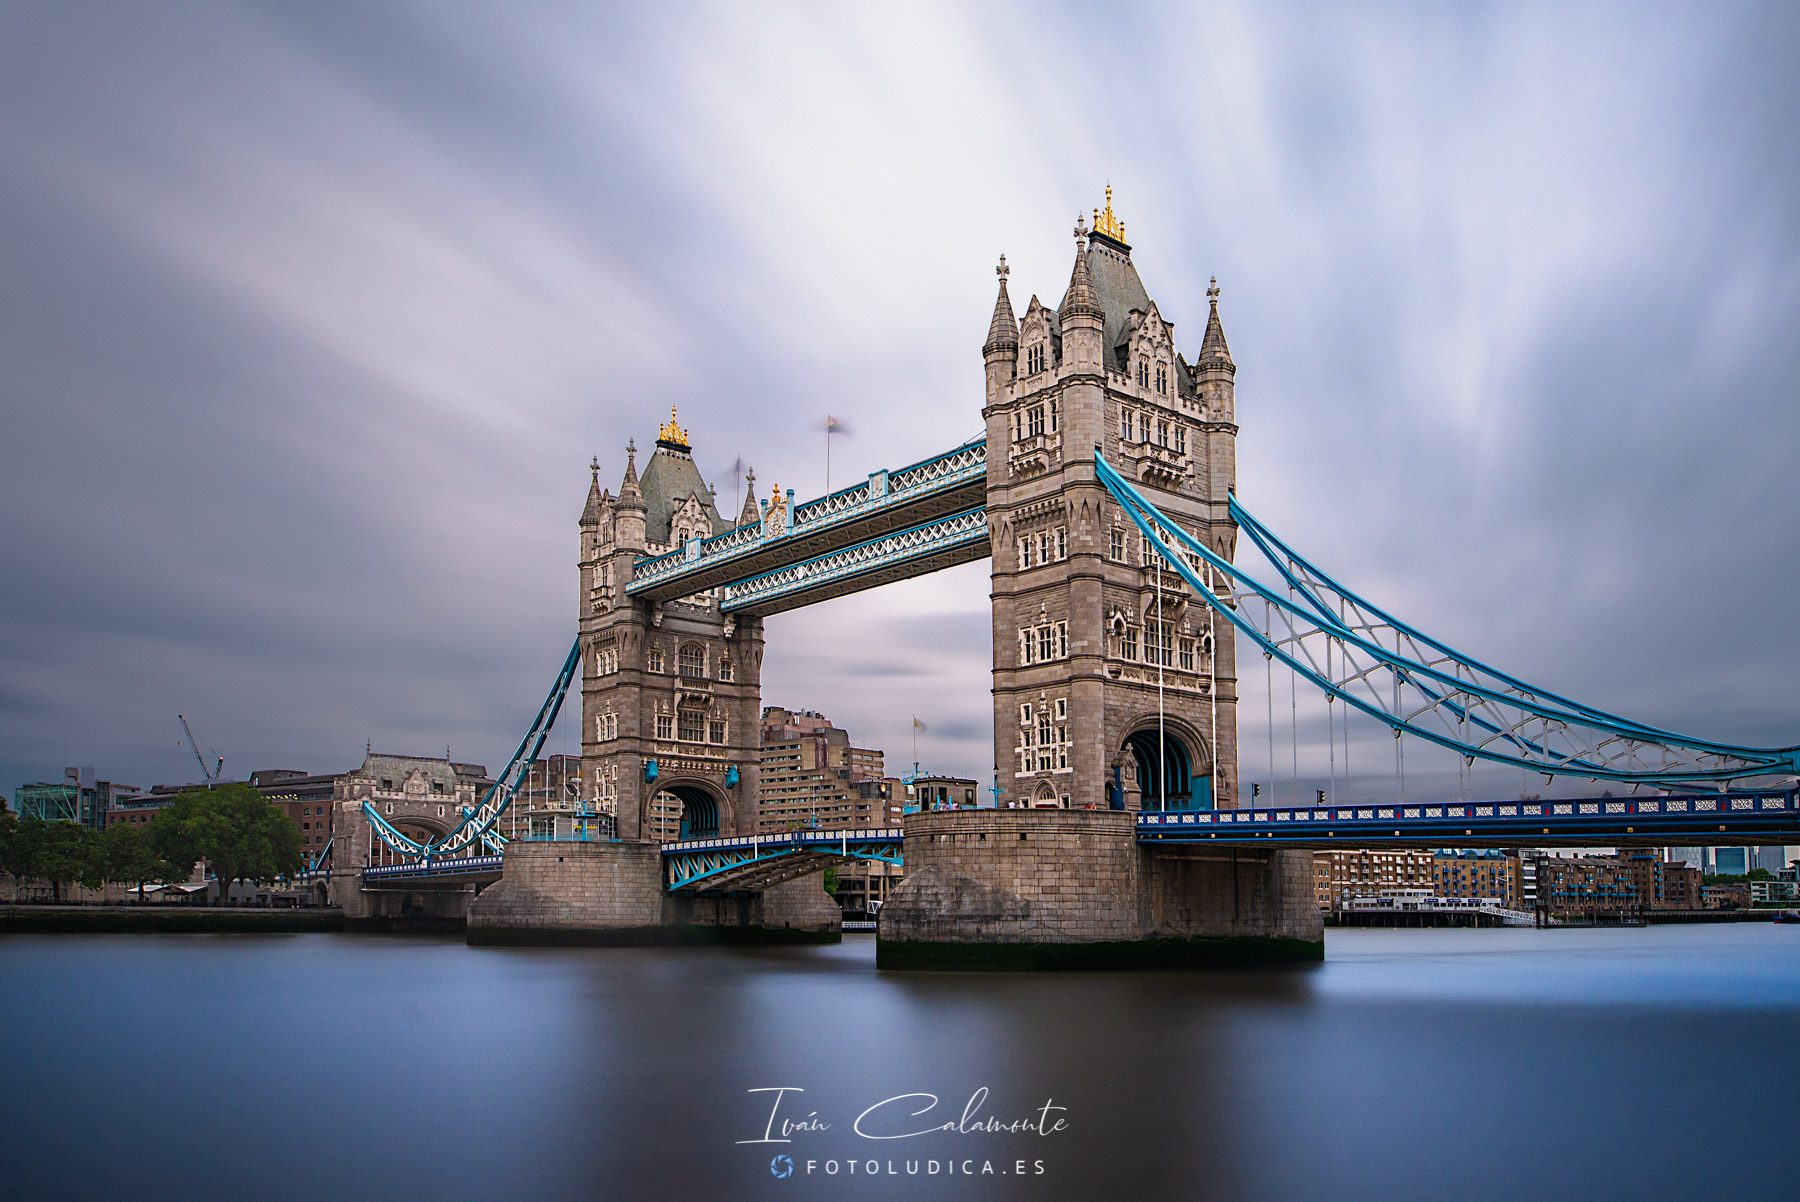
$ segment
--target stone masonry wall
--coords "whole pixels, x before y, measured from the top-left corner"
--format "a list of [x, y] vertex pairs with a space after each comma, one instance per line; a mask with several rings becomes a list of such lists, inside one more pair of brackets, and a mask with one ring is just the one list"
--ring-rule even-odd
[[1147, 850], [1135, 843], [1134, 814], [1111, 811], [983, 811], [913, 814], [905, 822], [908, 875], [880, 913], [881, 963], [891, 967], [1018, 967], [1149, 966], [1223, 960], [1317, 959], [1322, 952], [1322, 931], [1312, 892], [1307, 853]]
[[658, 927], [663, 921], [662, 867], [659, 849], [654, 844], [513, 841], [507, 845], [502, 879], [481, 892], [471, 908], [468, 921], [470, 942], [530, 941], [531, 936], [599, 930], [632, 930]]

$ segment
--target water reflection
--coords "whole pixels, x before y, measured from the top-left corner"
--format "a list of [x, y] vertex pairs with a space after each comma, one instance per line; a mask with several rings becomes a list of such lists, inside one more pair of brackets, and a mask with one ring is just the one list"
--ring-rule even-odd
[[[0, 1182], [9, 1196], [236, 1198], [275, 1191], [403, 1198], [833, 1197], [880, 1198], [1380, 1198], [1655, 1197], [1712, 1190], [1725, 1163], [1735, 1189], [1787, 1193], [1782, 1139], [1800, 1110], [1789, 1099], [1800, 1061], [1800, 930], [1758, 926], [1603, 931], [1333, 932], [1327, 964], [1294, 970], [1062, 975], [877, 974], [866, 937], [836, 947], [751, 950], [469, 950], [456, 941], [329, 937], [10, 937], [0, 941], [1, 1067], [11, 1105], [0, 1139]], [[1054, 1135], [938, 1133], [884, 1144], [856, 1138], [850, 1124], [862, 1109], [897, 1094], [936, 1093], [941, 1103], [922, 1120], [952, 1121], [984, 1086], [984, 1116], [1006, 1121], [1065, 1106], [1069, 1130]], [[794, 1087], [782, 1113], [832, 1124], [779, 1147], [734, 1142], [761, 1136], [770, 1111], [765, 1087]], [[940, 1162], [938, 1175], [865, 1176], [869, 1162]], [[1721, 1081], [1757, 1096], [1719, 1122]], [[985, 1161], [995, 1177], [947, 1176], [941, 1166]], [[792, 1177], [771, 1175], [775, 1154], [794, 1157]]]

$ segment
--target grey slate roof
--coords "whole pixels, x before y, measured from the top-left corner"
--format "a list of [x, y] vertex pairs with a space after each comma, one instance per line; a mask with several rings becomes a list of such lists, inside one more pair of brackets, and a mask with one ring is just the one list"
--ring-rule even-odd
[[[1102, 344], [1112, 356], [1110, 366], [1123, 371], [1130, 324], [1129, 315], [1134, 310], [1147, 313], [1151, 301], [1126, 248], [1099, 234], [1090, 235], [1086, 259], [1092, 286], [1104, 314]], [[1176, 385], [1181, 394], [1191, 394], [1193, 390], [1185, 359], [1177, 353]]]
[[639, 482], [646, 508], [646, 536], [650, 542], [665, 545], [669, 542], [673, 512], [690, 494], [696, 496], [710, 521], [713, 533], [721, 533], [731, 528], [731, 524], [719, 515], [705, 483], [689, 453], [660, 444], [643, 469]]

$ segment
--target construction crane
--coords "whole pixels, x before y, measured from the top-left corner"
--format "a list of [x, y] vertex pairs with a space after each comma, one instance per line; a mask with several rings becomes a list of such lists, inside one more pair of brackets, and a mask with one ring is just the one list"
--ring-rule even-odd
[[223, 756], [216, 757], [214, 766], [209, 770], [205, 756], [200, 751], [190, 724], [184, 715], [178, 713], [178, 719], [188, 744], [201, 768], [208, 789], [218, 782], [222, 774]]

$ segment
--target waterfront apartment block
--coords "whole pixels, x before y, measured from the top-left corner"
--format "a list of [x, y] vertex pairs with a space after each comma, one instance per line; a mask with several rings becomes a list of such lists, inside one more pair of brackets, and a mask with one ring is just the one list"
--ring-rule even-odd
[[1315, 897], [1319, 910], [1328, 911], [1341, 907], [1349, 898], [1371, 896], [1406, 889], [1434, 889], [1437, 875], [1435, 857], [1431, 851], [1404, 848], [1317, 851], [1313, 854]]
[[762, 711], [761, 784], [756, 830], [765, 834], [800, 828], [866, 828], [899, 824], [900, 806], [889, 788], [860, 788], [885, 779], [883, 751], [851, 746], [849, 734], [815, 711], [798, 711], [770, 705]]
[[1655, 909], [1699, 909], [1705, 904], [1698, 870], [1686, 863], [1662, 860], [1655, 851], [1643, 850], [1614, 855], [1565, 855], [1542, 853], [1536, 854], [1536, 907], [1556, 916], [1626, 913]]
[[1520, 909], [1523, 901], [1523, 883], [1520, 856], [1495, 850], [1438, 850], [1433, 855], [1436, 895], [1441, 898], [1477, 899], [1482, 898], [1496, 899], [1503, 907]]

